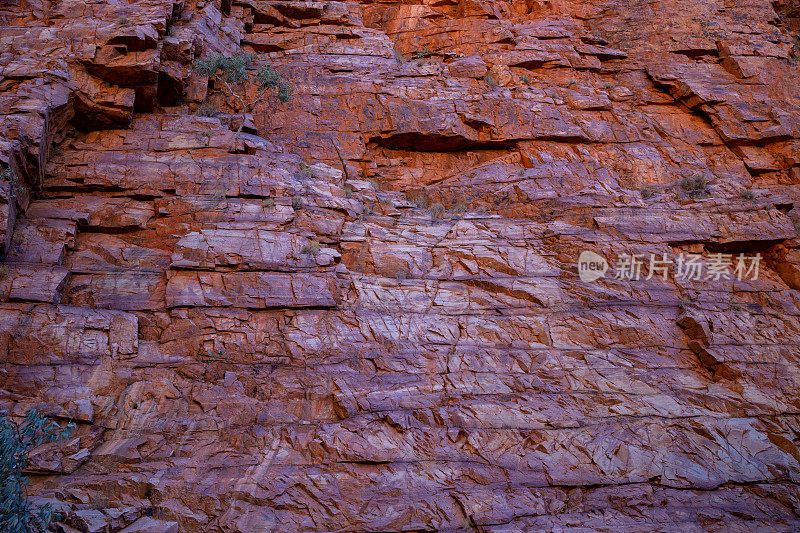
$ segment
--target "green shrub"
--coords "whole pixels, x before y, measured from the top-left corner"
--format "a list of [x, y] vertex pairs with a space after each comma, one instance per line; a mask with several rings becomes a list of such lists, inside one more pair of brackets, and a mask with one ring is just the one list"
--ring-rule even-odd
[[423, 48], [417, 51], [412, 54], [412, 59], [420, 59], [424, 58], [429, 57], [434, 54], [430, 50], [425, 47], [423, 47]]
[[[294, 89], [282, 79], [281, 75], [270, 65], [261, 66], [254, 74], [248, 75], [248, 67], [252, 65], [256, 58], [254, 54], [241, 52], [232, 57], [226, 57], [220, 54], [210, 56], [205, 59], [194, 61], [194, 71], [205, 77], [219, 79], [228, 92], [235, 98], [241, 108], [242, 122], [236, 133], [240, 133], [248, 113], [265, 100], [273, 91], [281, 102], [285, 103], [291, 98]], [[246, 85], [249, 80], [257, 83], [258, 91], [255, 96], [248, 98]]]
[[0, 521], [3, 525], [3, 531], [9, 533], [24, 533], [28, 531], [47, 528], [55, 516], [54, 512], [50, 504], [37, 508], [33, 507], [28, 500], [26, 487], [29, 479], [22, 474], [27, 465], [30, 451], [43, 444], [67, 439], [76, 426], [71, 422], [62, 427], [33, 410], [27, 413], [20, 425], [8, 417], [5, 411], [0, 411]]
[[223, 349], [219, 349], [216, 353], [211, 351], [204, 354], [197, 354], [193, 357], [198, 361], [205, 364], [212, 363], [222, 362], [227, 363], [231, 362], [230, 358], [227, 355]]

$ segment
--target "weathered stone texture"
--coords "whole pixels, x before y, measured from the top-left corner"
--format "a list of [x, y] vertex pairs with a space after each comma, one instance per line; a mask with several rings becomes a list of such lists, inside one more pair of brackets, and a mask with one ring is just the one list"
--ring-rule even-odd
[[[0, 407], [20, 416], [32, 408], [79, 424], [68, 444], [44, 446], [33, 453], [30, 493], [65, 512], [60, 532], [289, 531], [797, 531], [800, 527], [800, 89], [800, 8], [795, 0], [621, 1], [291, 1], [277, 0], [107, 2], [14, 0], [0, 3], [0, 172], [0, 294]], [[580, 280], [575, 263], [582, 250], [615, 255], [762, 254], [759, 279], [697, 280]], [[191, 70], [192, 60], [213, 53], [232, 54], [240, 46], [277, 67], [296, 88], [290, 103], [269, 102], [241, 124], [234, 100]], [[210, 118], [194, 114], [204, 100], [220, 111]]]

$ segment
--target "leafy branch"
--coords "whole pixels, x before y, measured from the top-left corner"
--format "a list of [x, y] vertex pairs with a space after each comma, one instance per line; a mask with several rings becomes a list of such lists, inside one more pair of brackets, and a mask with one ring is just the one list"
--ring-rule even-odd
[[[256, 106], [266, 100], [273, 92], [281, 103], [285, 103], [289, 101], [294, 91], [293, 87], [286, 83], [278, 72], [271, 65], [264, 65], [252, 74], [249, 68], [254, 62], [257, 57], [253, 54], [241, 52], [232, 57], [226, 57], [220, 54], [210, 56], [205, 59], [196, 61], [194, 65], [195, 72], [210, 79], [214, 78], [220, 80], [227, 93], [238, 101], [242, 116], [242, 121], [236, 133], [238, 137], [243, 127], [247, 114], [254, 110]], [[257, 93], [251, 98], [247, 97], [247, 81], [253, 81], [257, 86]]]
[[7, 417], [5, 411], [0, 411], [0, 524], [4, 532], [21, 533], [46, 529], [55, 515], [50, 503], [35, 509], [28, 500], [27, 486], [28, 480], [23, 473], [28, 464], [30, 451], [43, 444], [67, 439], [76, 426], [72, 421], [63, 427], [43, 416], [33, 409], [27, 413], [20, 424]]

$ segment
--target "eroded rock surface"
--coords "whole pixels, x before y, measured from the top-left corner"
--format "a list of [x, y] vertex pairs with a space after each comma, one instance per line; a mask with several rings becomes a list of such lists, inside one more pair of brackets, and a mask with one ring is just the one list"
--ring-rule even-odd
[[[69, 443], [35, 450], [30, 492], [65, 512], [59, 531], [594, 531], [800, 530], [800, 246], [800, 39], [800, 9], [795, 1], [517, 2], [470, 0], [406, 2], [245, 0], [105, 2], [16, 0], [0, 4], [0, 204], [0, 405], [18, 416], [32, 408], [79, 424]], [[763, 256], [758, 279], [618, 279], [581, 282], [575, 261], [584, 249], [614, 260], [619, 254]], [[191, 61], [211, 53], [233, 54], [240, 45], [276, 66], [297, 88], [289, 104], [271, 102], [246, 120], [244, 136], [233, 136], [242, 121], [223, 92], [191, 71]], [[204, 100], [220, 111], [209, 118], [194, 114]]]

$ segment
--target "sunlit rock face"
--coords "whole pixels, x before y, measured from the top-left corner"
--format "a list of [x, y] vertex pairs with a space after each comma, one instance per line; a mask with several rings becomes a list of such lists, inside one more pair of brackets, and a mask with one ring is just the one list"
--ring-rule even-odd
[[[439, 531], [796, 531], [800, 529], [800, 246], [800, 6], [795, 0], [512, 1], [461, 0], [300, 2], [278, 0], [164, 1], [7, 0], [0, 4], [0, 311], [0, 407], [20, 415], [33, 408], [79, 425], [69, 442], [36, 449], [30, 469], [30, 494], [64, 511], [58, 532]], [[257, 53], [256, 66], [271, 63], [296, 90], [288, 104], [272, 99], [244, 119], [224, 87], [193, 72], [194, 59], [241, 50]]]

